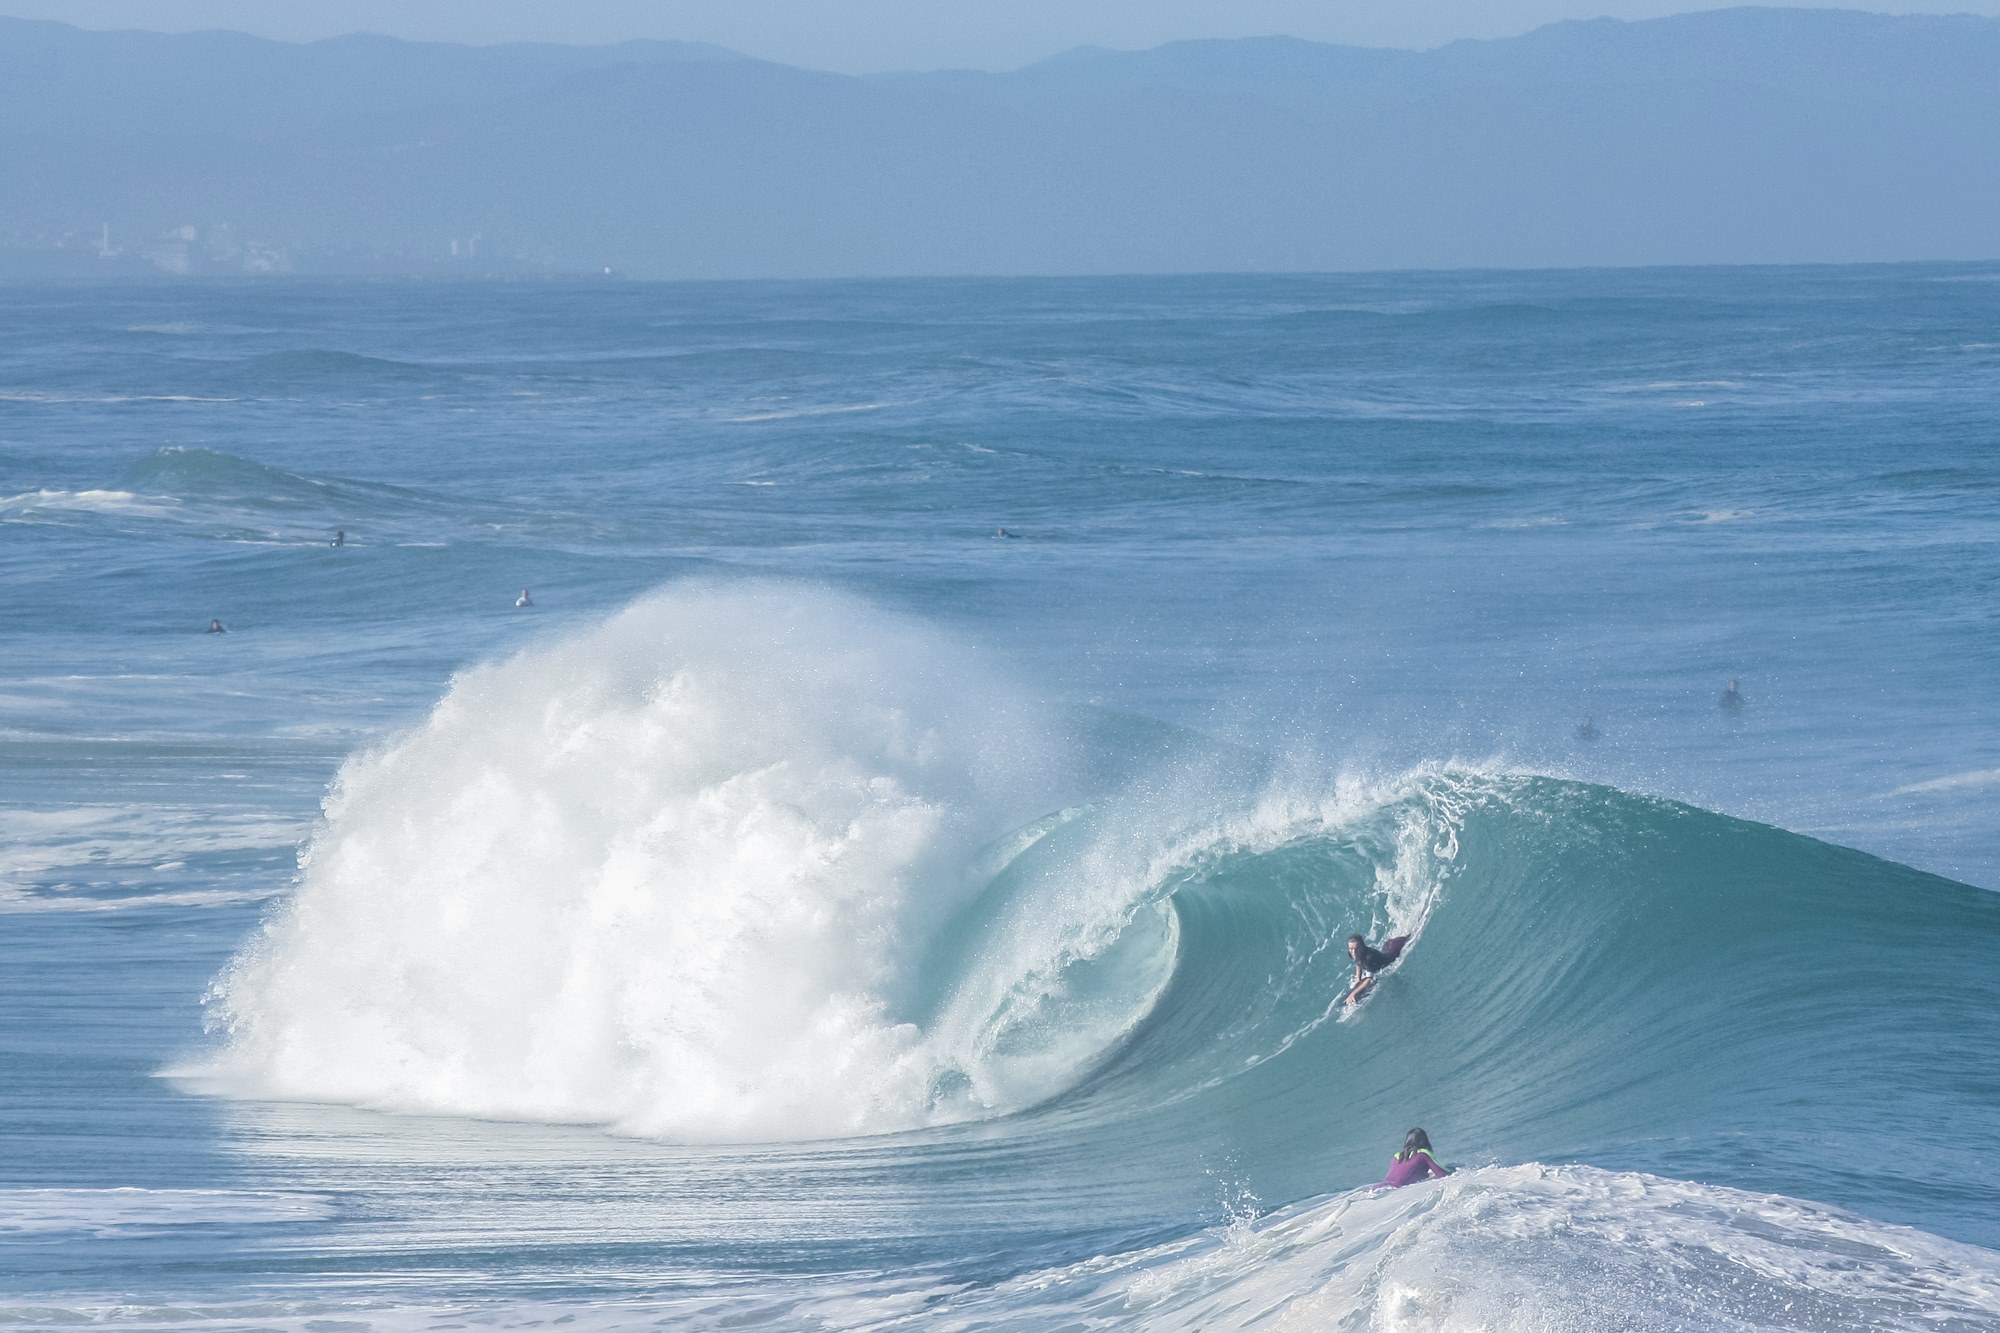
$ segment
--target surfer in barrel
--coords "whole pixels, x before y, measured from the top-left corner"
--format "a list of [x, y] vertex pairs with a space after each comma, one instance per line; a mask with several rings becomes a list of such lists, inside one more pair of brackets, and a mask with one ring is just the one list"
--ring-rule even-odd
[[1361, 934], [1354, 934], [1349, 937], [1347, 944], [1349, 954], [1355, 964], [1354, 980], [1342, 1003], [1352, 1005], [1365, 995], [1373, 984], [1373, 974], [1387, 967], [1398, 958], [1408, 942], [1408, 935], [1388, 938], [1380, 949], [1372, 948]]
[[1402, 1150], [1395, 1154], [1382, 1187], [1397, 1188], [1429, 1178], [1441, 1178], [1451, 1173], [1449, 1169], [1436, 1161], [1427, 1132], [1421, 1128], [1413, 1128], [1407, 1133]]

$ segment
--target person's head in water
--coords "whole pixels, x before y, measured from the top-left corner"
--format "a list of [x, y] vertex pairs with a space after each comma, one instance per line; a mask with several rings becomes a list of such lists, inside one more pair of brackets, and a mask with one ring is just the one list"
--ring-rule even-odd
[[1432, 1145], [1425, 1130], [1421, 1128], [1413, 1128], [1407, 1132], [1402, 1151], [1398, 1154], [1398, 1158], [1407, 1158], [1419, 1152], [1432, 1152]]
[[1362, 950], [1367, 947], [1365, 937], [1360, 934], [1353, 934], [1348, 939], [1347, 946], [1350, 957], [1358, 958]]

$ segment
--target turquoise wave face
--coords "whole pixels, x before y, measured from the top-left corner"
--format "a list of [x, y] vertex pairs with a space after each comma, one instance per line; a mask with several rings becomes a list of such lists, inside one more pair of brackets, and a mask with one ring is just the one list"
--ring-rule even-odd
[[[1407, 1127], [1423, 1125], [1452, 1162], [1583, 1161], [1831, 1202], [1988, 1244], [1999, 1238], [1984, 1203], [1996, 1181], [1991, 1156], [1964, 1150], [1992, 1133], [1975, 1055], [2000, 1032], [2000, 983], [1990, 963], [2000, 939], [2000, 905], [1989, 894], [1795, 834], [1609, 788], [1544, 777], [1441, 770], [1311, 798], [1267, 788], [1228, 811], [1175, 827], [1144, 802], [1111, 800], [1061, 819], [1006, 868], [948, 941], [938, 966], [956, 980], [1077, 905], [1086, 890], [1143, 865], [1157, 873], [1139, 892], [1117, 891], [1116, 928], [1068, 926], [1075, 943], [1049, 970], [1015, 969], [1013, 990], [977, 989], [995, 1046], [1045, 1060], [1067, 1050], [1072, 1085], [978, 1135], [1038, 1176], [1047, 1154], [1060, 1163], [1035, 1187], [1078, 1200], [1131, 1195], [1190, 1207], [1218, 1170], [1259, 1198], [1296, 1198], [1378, 1179]], [[1351, 933], [1413, 935], [1404, 956], [1355, 1009], [1337, 1003], [1352, 976], [1343, 941]]]
[[[1129, 1170], [1155, 1150], [1178, 1167], [1192, 1153], [1230, 1160], [1253, 1191], [1276, 1198], [1375, 1179], [1407, 1127], [1424, 1125], [1452, 1161], [1582, 1160], [1830, 1201], [1988, 1243], [2000, 1238], [1983, 1203], [1996, 1183], [1991, 1156], [1965, 1149], [1992, 1134], [1977, 1053], [2000, 1032], [2000, 904], [1989, 894], [1795, 834], [1613, 789], [1548, 778], [1444, 772], [1412, 777], [1376, 810], [1330, 827], [1308, 827], [1263, 848], [1221, 838], [1161, 885], [1179, 928], [1174, 975], [1129, 1041], [1090, 1080], [1035, 1115], [1116, 1119]], [[1352, 1013], [1334, 1005], [1351, 972], [1341, 943], [1348, 933], [1415, 933], [1402, 959]]]

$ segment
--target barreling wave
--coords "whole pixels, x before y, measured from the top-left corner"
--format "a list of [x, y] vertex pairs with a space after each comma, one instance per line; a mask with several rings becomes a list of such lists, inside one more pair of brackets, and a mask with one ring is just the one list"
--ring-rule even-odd
[[[610, 1127], [683, 1143], [797, 1141], [926, 1131], [1003, 1117], [1013, 1141], [1061, 1159], [1084, 1195], [1115, 1173], [1121, 1189], [1183, 1199], [1193, 1165], [1217, 1160], [1260, 1198], [1291, 1201], [1372, 1178], [1406, 1126], [1423, 1122], [1449, 1154], [1485, 1161], [1582, 1161], [1830, 1199], [1890, 1218], [1914, 1212], [1974, 1238], [1991, 1167], [1937, 1179], [1895, 1134], [1921, 1124], [1925, 1141], [1977, 1140], [1981, 1101], [1956, 1094], [1965, 1054], [2000, 1035], [2000, 899], [1861, 854], [1691, 807], [1556, 778], [1446, 765], [1376, 779], [1307, 780], [1188, 743], [1137, 779], [1052, 810], [1089, 739], [945, 635], [827, 591], [784, 584], [690, 584], [643, 602], [593, 630], [463, 674], [424, 724], [346, 765], [291, 898], [212, 988], [211, 1016], [223, 1039], [202, 1077], [239, 1094]], [[1346, 936], [1414, 938], [1365, 1004], [1343, 1011]]]

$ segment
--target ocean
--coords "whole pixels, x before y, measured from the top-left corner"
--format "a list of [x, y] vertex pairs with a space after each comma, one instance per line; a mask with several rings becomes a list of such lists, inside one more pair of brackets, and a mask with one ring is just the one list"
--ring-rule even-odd
[[[2000, 266], [1991, 265], [768, 284], [171, 282], [0, 287], [0, 1325], [26, 1328], [370, 1330], [520, 1328], [1597, 1330], [1994, 1329], [2000, 1306]], [[1397, 1191], [1371, 1190], [1409, 1127], [1425, 1127], [1453, 1176]], [[1411, 939], [1362, 1004], [1343, 1008], [1349, 934]]]

